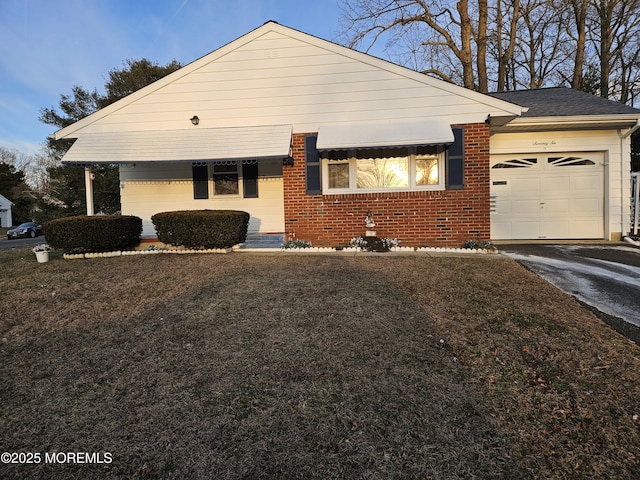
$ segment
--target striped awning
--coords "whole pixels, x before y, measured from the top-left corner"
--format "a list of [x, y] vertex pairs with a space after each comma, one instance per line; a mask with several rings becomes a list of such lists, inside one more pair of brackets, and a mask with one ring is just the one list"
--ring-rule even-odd
[[171, 162], [181, 161], [200, 162], [224, 160], [275, 159], [290, 157], [291, 153], [292, 125], [270, 125], [266, 126], [216, 128], [195, 128], [176, 130], [86, 133], [79, 137], [62, 159], [62, 163], [69, 164]]
[[340, 124], [320, 126], [318, 131], [317, 144], [317, 150], [340, 150], [383, 147], [414, 146], [453, 144], [454, 137], [451, 127], [444, 119], [427, 119], [426, 120], [362, 124]]

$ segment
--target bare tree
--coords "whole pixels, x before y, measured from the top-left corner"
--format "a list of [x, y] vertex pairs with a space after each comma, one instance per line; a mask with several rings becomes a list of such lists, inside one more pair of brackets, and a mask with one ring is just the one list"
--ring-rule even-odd
[[520, 0], [495, 0], [495, 7], [494, 23], [495, 29], [492, 42], [495, 62], [497, 65], [497, 91], [501, 92], [508, 88], [508, 79], [509, 67], [512, 63], [517, 39], [517, 29], [518, 19], [520, 15]]
[[634, 97], [632, 80], [637, 74], [637, 69], [638, 29], [640, 25], [640, 0], [590, 0], [593, 10], [591, 17], [587, 20], [592, 25], [591, 32], [592, 47], [596, 53], [598, 58], [599, 84], [600, 95], [605, 98], [612, 97], [624, 102]]
[[[473, 48], [474, 38], [478, 38], [471, 18], [468, 0], [460, 0], [456, 2], [441, 0], [345, 0], [343, 7], [343, 35], [349, 47], [364, 47], [366, 52], [379, 40], [386, 39], [388, 48], [395, 47], [408, 30], [416, 30], [422, 33], [424, 51], [431, 59], [440, 61], [431, 63], [423, 72], [437, 76], [448, 81], [460, 82], [467, 88], [476, 89], [476, 73], [474, 67], [474, 56], [477, 51]], [[480, 64], [480, 76], [486, 77], [486, 67]], [[443, 52], [449, 60], [455, 58], [456, 62], [442, 61]]]
[[565, 48], [563, 22], [565, 17], [557, 2], [546, 0], [523, 0], [521, 7], [521, 17], [516, 52], [520, 73], [522, 86], [533, 89], [539, 88], [557, 72], [558, 67], [568, 60], [568, 54]]
[[638, 95], [638, 43], [637, 39], [639, 0], [343, 0], [342, 37], [347, 45], [368, 50], [375, 44], [384, 43], [391, 56], [419, 71], [484, 92], [492, 87], [498, 90], [568, 84], [574, 88], [590, 90], [595, 74], [599, 79], [599, 94], [607, 97], [613, 94], [621, 101], [630, 101]]

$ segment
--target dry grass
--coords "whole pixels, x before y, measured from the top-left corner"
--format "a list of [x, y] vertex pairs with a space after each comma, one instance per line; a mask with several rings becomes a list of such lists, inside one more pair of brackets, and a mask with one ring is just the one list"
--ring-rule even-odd
[[408, 479], [503, 478], [638, 478], [640, 453], [638, 368], [640, 348], [609, 328], [583, 307], [508, 259], [476, 257], [255, 255], [139, 256], [37, 264], [30, 251], [0, 252], [0, 433], [2, 451], [43, 452], [111, 452], [113, 463], [100, 465], [0, 465], [0, 478], [191, 478], [319, 478]]

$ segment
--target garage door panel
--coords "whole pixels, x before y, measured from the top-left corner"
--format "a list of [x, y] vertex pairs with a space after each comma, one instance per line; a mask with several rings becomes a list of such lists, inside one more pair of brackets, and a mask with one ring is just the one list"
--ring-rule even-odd
[[576, 236], [573, 238], [600, 238], [598, 237], [592, 237], [594, 231], [600, 231], [603, 229], [603, 225], [602, 221], [592, 220], [587, 219], [583, 220], [576, 219], [572, 221], [571, 228]]
[[541, 228], [541, 234], [540, 238], [570, 238], [570, 224], [568, 220], [562, 219], [553, 220], [545, 219], [545, 221]]
[[538, 194], [541, 189], [541, 183], [539, 179], [520, 175], [516, 177], [512, 177], [510, 181], [511, 187], [511, 191], [517, 196], [528, 196], [534, 194]]
[[569, 186], [570, 182], [570, 176], [566, 175], [559, 175], [557, 176], [549, 176], [545, 177], [540, 191], [543, 196], [566, 196], [566, 192]]
[[583, 198], [575, 198], [571, 199], [571, 212], [572, 214], [581, 216], [598, 217], [602, 214], [603, 208], [601, 199], [587, 198], [581, 197]]
[[542, 209], [541, 215], [546, 216], [555, 216], [553, 217], [559, 216], [564, 217], [568, 216], [571, 212], [571, 204], [570, 199], [565, 197], [566, 198], [548, 198], [543, 202], [539, 202], [539, 207], [541, 211]]
[[492, 235], [495, 238], [504, 238], [502, 239], [512, 238], [513, 234], [513, 226], [511, 221], [501, 222], [498, 220], [492, 222], [491, 229], [492, 227]]
[[602, 176], [590, 172], [589, 174], [585, 174], [577, 175], [571, 177], [571, 189], [574, 194], [580, 193], [582, 192], [590, 194], [595, 190], [602, 190]]
[[497, 215], [510, 216], [512, 213], [512, 201], [510, 200], [499, 201], [496, 196], [495, 206], [493, 212]]
[[513, 199], [511, 202], [512, 208], [511, 213], [515, 215], [528, 215], [528, 216], [540, 214], [540, 205], [539, 201], [535, 200], [523, 199]]
[[[604, 154], [600, 152], [583, 153], [574, 153], [525, 155], [520, 157], [506, 155], [492, 156], [492, 165], [501, 167], [491, 169], [491, 193], [494, 200], [491, 221], [492, 239], [527, 239], [546, 238], [553, 239], [604, 238]], [[517, 164], [519, 168], [510, 168]]]
[[533, 219], [525, 220], [512, 222], [512, 235], [524, 235], [528, 238], [539, 238], [541, 234], [540, 222]]

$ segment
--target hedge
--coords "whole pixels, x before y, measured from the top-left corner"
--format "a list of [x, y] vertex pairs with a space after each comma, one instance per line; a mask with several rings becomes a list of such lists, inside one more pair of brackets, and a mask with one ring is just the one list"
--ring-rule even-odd
[[231, 210], [189, 210], [182, 211], [163, 212], [153, 215], [151, 219], [154, 225], [158, 239], [166, 244], [191, 248], [228, 248], [245, 241], [250, 217], [247, 212]]
[[142, 221], [139, 217], [118, 215], [102, 215], [98, 216], [79, 216], [59, 218], [45, 223], [43, 229], [46, 240], [52, 248], [61, 249], [66, 253], [105, 252], [129, 249], [139, 244], [142, 230]]

